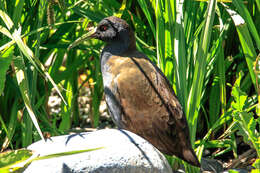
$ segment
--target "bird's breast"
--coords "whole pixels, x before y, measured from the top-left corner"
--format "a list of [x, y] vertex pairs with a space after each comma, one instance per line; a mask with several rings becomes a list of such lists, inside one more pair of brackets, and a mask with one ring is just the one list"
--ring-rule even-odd
[[135, 111], [136, 114], [145, 114], [147, 110], [151, 110], [154, 105], [161, 106], [161, 101], [153, 88], [156, 88], [158, 80], [156, 71], [151, 63], [147, 59], [143, 58], [122, 57], [118, 56], [112, 56], [106, 63], [103, 69], [102, 73], [103, 77], [104, 87], [109, 89], [117, 98], [121, 105], [124, 105], [127, 110], [131, 111]]
[[113, 87], [121, 87], [122, 89], [129, 90], [130, 88], [135, 89], [133, 88], [139, 89], [135, 87], [139, 87], [138, 83], [142, 80], [143, 80], [143, 76], [138, 68], [134, 63], [131, 58], [127, 57], [113, 56], [107, 62], [104, 66], [102, 73], [104, 82], [104, 86], [108, 87], [114, 90], [115, 88]]

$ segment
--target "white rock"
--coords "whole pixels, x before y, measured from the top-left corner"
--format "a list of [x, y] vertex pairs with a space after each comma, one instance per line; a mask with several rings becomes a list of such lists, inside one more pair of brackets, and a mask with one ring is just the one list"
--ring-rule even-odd
[[68, 173], [72, 172], [75, 173], [145, 173], [171, 173], [172, 171], [165, 157], [160, 152], [144, 139], [130, 132], [124, 130], [110, 129], [105, 129], [87, 133], [88, 132], [72, 135], [68, 135], [53, 137], [45, 142], [43, 141], [39, 141], [29, 146], [28, 149], [35, 151], [41, 156], [51, 154], [62, 152], [88, 149], [101, 147], [105, 147], [94, 151], [48, 159], [36, 161], [32, 162], [26, 169], [24, 173]]

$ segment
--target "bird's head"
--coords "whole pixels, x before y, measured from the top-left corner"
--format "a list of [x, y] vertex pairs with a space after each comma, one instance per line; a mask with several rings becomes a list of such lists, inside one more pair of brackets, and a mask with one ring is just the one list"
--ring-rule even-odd
[[120, 42], [122, 44], [126, 44], [130, 46], [134, 46], [135, 48], [135, 39], [134, 34], [129, 25], [125, 20], [119, 18], [114, 16], [109, 16], [111, 17], [107, 17], [100, 21], [96, 28], [90, 31], [90, 32], [78, 39], [73, 43], [69, 46], [69, 49], [79, 44], [83, 41], [87, 39], [94, 38], [98, 39], [111, 44]]
[[94, 38], [96, 38], [106, 42], [112, 42], [120, 40], [121, 37], [129, 37], [129, 34], [130, 30], [129, 26], [124, 20], [114, 16], [110, 16], [110, 17], [105, 18], [99, 22], [99, 23], [94, 34], [91, 36]]

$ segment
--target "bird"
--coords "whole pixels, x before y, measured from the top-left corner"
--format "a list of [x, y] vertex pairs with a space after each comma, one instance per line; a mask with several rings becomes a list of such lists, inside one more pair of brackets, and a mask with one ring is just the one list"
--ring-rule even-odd
[[100, 60], [105, 97], [109, 113], [112, 118], [113, 122], [117, 125], [119, 129], [124, 129], [132, 132], [142, 137], [148, 141], [160, 151], [167, 155], [173, 155], [196, 167], [201, 167], [198, 159], [191, 145], [188, 124], [180, 103], [177, 98], [171, 85], [161, 70], [143, 53], [137, 50], [136, 45], [135, 35], [129, 24], [124, 20], [115, 16], [111, 16], [103, 19], [98, 23], [97, 27], [90, 32], [87, 36], [77, 40], [68, 47], [70, 48], [74, 47], [87, 38], [93, 38], [98, 39], [106, 43], [101, 53]]

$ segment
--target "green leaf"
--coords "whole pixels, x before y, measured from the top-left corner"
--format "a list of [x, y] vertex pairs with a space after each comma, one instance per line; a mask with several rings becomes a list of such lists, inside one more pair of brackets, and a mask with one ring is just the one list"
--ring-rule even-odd
[[238, 126], [239, 134], [241, 134], [246, 142], [250, 141], [249, 145], [252, 141], [252, 143], [258, 154], [258, 157], [260, 154], [258, 138], [259, 140], [259, 132], [256, 131], [256, 127], [258, 120], [254, 119], [253, 113], [251, 112], [249, 113], [244, 110], [245, 109], [244, 106], [247, 100], [247, 95], [242, 90], [241, 92], [240, 86], [242, 75], [241, 71], [239, 74], [239, 76], [234, 85], [232, 88], [232, 92], [231, 93], [234, 98], [234, 100], [231, 104], [231, 106], [233, 110], [233, 115], [234, 121], [238, 122]]
[[207, 12], [207, 16], [203, 30], [201, 33], [200, 39], [198, 47], [198, 51], [196, 55], [196, 60], [194, 72], [194, 76], [188, 98], [187, 105], [187, 117], [190, 129], [191, 135], [191, 141], [194, 142], [195, 140], [197, 123], [198, 115], [198, 111], [200, 107], [200, 104], [202, 93], [204, 82], [204, 78], [207, 72], [206, 68], [207, 56], [209, 48], [211, 37], [212, 28], [215, 14], [216, 4], [217, 4], [216, 0], [211, 0], [208, 5]]
[[260, 170], [260, 159], [259, 158], [257, 159], [256, 160], [253, 164], [253, 166], [259, 170]]
[[13, 165], [20, 163], [24, 161], [32, 156], [32, 152], [31, 150], [23, 149], [19, 149], [21, 150], [10, 151], [2, 153], [0, 153], [0, 172], [2, 173], [6, 173], [11, 172], [13, 171], [9, 168]]
[[[14, 29], [14, 31], [12, 34], [12, 38], [16, 43], [20, 49], [22, 53], [23, 53], [39, 72], [40, 72], [51, 82], [55, 89], [58, 93], [62, 99], [65, 104], [66, 104], [66, 102], [61, 93], [58, 87], [49, 74], [46, 70], [45, 68], [38, 58], [39, 57], [35, 57], [32, 51], [22, 40], [20, 32], [21, 32], [21, 27], [17, 30], [18, 29]], [[7, 26], [9, 30], [12, 29], [13, 25], [14, 25], [12, 21], [8, 15], [4, 12], [1, 9], [0, 11], [0, 16], [3, 20]]]
[[[0, 26], [0, 32], [8, 37], [12, 39], [12, 35], [11, 34], [7, 29], [7, 28]], [[2, 50], [1, 48], [0, 51]]]
[[230, 147], [234, 144], [233, 143], [231, 139], [225, 139], [221, 140], [212, 140], [205, 143], [205, 147], [208, 148], [225, 148]]
[[256, 121], [253, 116], [253, 113], [240, 112], [236, 112], [235, 114], [234, 112], [234, 119], [239, 122], [239, 132], [238, 134], [242, 135], [244, 139], [244, 141], [250, 144], [250, 142], [257, 142], [257, 138], [259, 137], [258, 132], [256, 132]]
[[[260, 49], [260, 38], [258, 32], [259, 32], [259, 28], [256, 28], [256, 27], [253, 21], [252, 17], [249, 12], [242, 0], [233, 0], [232, 2], [237, 9], [238, 12], [243, 18], [246, 22], [249, 27], [250, 30], [252, 35], [254, 38], [256, 42], [257, 48]], [[259, 3], [259, 0], [256, 1]]]
[[11, 30], [12, 29], [14, 24], [11, 19], [4, 11], [0, 10], [0, 16], [6, 25], [9, 30]]
[[239, 173], [239, 171], [234, 170], [230, 169], [229, 171], [228, 169], [228, 173]]
[[85, 149], [81, 150], [69, 151], [57, 153], [41, 156], [40, 157], [32, 153], [32, 151], [24, 149], [22, 150], [16, 150], [6, 154], [3, 154], [3, 157], [0, 153], [0, 165], [2, 160], [3, 164], [4, 162], [2, 169], [1, 167], [0, 170], [1, 173], [18, 172], [18, 171], [21, 172], [21, 170], [27, 166], [32, 162], [34, 161], [48, 159], [77, 154], [103, 149], [105, 147], [96, 147], [98, 148]]
[[13, 51], [14, 47], [11, 47], [2, 54], [0, 56], [0, 97], [4, 89], [4, 87], [6, 76], [6, 72], [8, 69], [11, 63]]
[[31, 119], [35, 126], [39, 134], [43, 140], [45, 140], [44, 139], [43, 135], [39, 126], [35, 115], [32, 107], [29, 95], [29, 91], [28, 80], [25, 70], [25, 65], [22, 57], [18, 56], [19, 57], [15, 57], [13, 61], [14, 63], [15, 72], [17, 80], [19, 87], [24, 103], [31, 118]]
[[145, 0], [137, 0], [140, 5], [141, 6], [144, 13], [147, 19], [151, 29], [153, 33], [154, 38], [156, 38], [156, 33], [154, 24], [152, 18], [151, 14], [148, 9], [147, 1]]
[[217, 120], [218, 118], [219, 120], [218, 114], [219, 116], [220, 104], [220, 100], [219, 102], [220, 97], [220, 93], [219, 90], [220, 92], [219, 82], [220, 82], [218, 77], [215, 77], [212, 84], [210, 91], [209, 102], [209, 121], [210, 127], [208, 128], [212, 127], [212, 126]]
[[[245, 20], [235, 11], [229, 8], [225, 5], [227, 11], [232, 19], [235, 25], [243, 51], [248, 67], [252, 82], [256, 89], [256, 78], [255, 74], [253, 70], [253, 64], [256, 59], [257, 54], [256, 53], [255, 48], [253, 43], [252, 38], [249, 32], [248, 27], [247, 25], [251, 26], [250, 23], [245, 23]], [[259, 42], [259, 47], [260, 45], [259, 37], [256, 31], [253, 31], [253, 33], [256, 33], [257, 42]], [[237, 2], [236, 0], [233, 2]]]
[[187, 80], [186, 82], [187, 74], [187, 67], [186, 48], [184, 30], [184, 22], [183, 24], [184, 12], [183, 3], [179, 1], [177, 1], [176, 7], [176, 11], [174, 11], [174, 5], [173, 5], [171, 0], [169, 1], [172, 11], [172, 16], [168, 16], [172, 18], [173, 18], [175, 12], [176, 14], [176, 23], [174, 26], [174, 20], [173, 22], [171, 18], [168, 19], [174, 27], [174, 31], [171, 32], [174, 33], [174, 38], [173, 43], [174, 41], [173, 49], [174, 47], [175, 65], [175, 69], [176, 89], [177, 93], [176, 93], [178, 97], [180, 102], [184, 108], [185, 114], [187, 115], [186, 113], [187, 107], [186, 103], [188, 95], [187, 88]]
[[14, 11], [13, 18], [12, 18], [14, 22], [14, 24], [17, 28], [19, 22], [20, 22], [22, 14], [24, 2], [24, 0], [16, 0], [15, 8]]
[[232, 92], [231, 93], [234, 98], [234, 100], [231, 104], [234, 110], [242, 111], [244, 107], [245, 103], [247, 99], [247, 94], [245, 92], [241, 91], [240, 86], [241, 81], [242, 77], [242, 73], [239, 73], [239, 76], [234, 85], [232, 88]]

